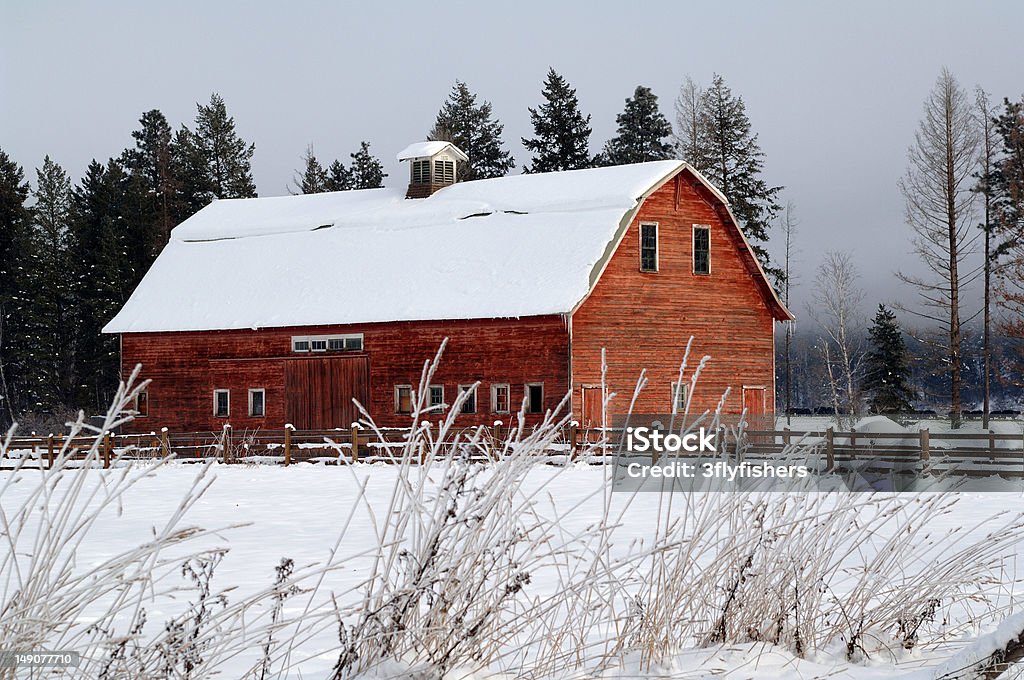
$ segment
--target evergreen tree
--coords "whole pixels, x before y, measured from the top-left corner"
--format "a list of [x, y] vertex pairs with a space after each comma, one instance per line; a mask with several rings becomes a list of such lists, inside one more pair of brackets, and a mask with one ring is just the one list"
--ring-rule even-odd
[[589, 140], [592, 130], [589, 124], [590, 116], [585, 117], [580, 113], [576, 91], [553, 68], [549, 69], [542, 93], [545, 100], [537, 109], [528, 108], [535, 135], [533, 139], [522, 138], [523, 145], [534, 154], [531, 164], [523, 168], [524, 173], [532, 173], [571, 170], [590, 167]]
[[632, 98], [626, 98], [624, 111], [615, 118], [618, 126], [616, 136], [606, 143], [602, 153], [595, 162], [601, 165], [617, 165], [662, 160], [672, 158], [672, 145], [666, 140], [672, 133], [671, 125], [659, 109], [657, 97], [649, 88], [638, 85]]
[[315, 155], [311, 144], [303, 155], [304, 170], [297, 174], [297, 182], [299, 193], [304, 194], [320, 193], [332, 190], [327, 188], [328, 184], [328, 174]]
[[21, 263], [30, 226], [31, 212], [26, 205], [30, 192], [29, 184], [24, 180], [24, 170], [0, 149], [0, 425], [4, 431], [14, 421], [16, 414], [20, 409], [16, 389], [19, 376], [13, 349], [17, 344], [12, 338], [21, 324], [15, 309], [15, 301], [20, 299]]
[[208, 168], [211, 191], [216, 198], [247, 198], [256, 197], [256, 190], [251, 171], [251, 159], [254, 153], [255, 144], [248, 144], [236, 135], [234, 118], [229, 116], [223, 99], [218, 94], [212, 93], [209, 105], [198, 105], [194, 138], [197, 147]]
[[175, 134], [171, 146], [171, 171], [177, 182], [177, 200], [175, 204], [176, 211], [173, 220], [177, 225], [207, 205], [215, 198], [212, 181], [207, 162], [196, 136], [188, 127], [183, 125]]
[[351, 173], [339, 160], [334, 160], [326, 171], [325, 191], [341, 191], [348, 190], [353, 188], [353, 179]]
[[141, 127], [131, 133], [136, 142], [135, 148], [126, 149], [122, 157], [122, 163], [133, 173], [143, 178], [150, 195], [152, 216], [149, 239], [153, 259], [169, 240], [171, 230], [179, 221], [183, 209], [178, 204], [178, 183], [172, 161], [173, 132], [163, 113], [156, 109], [143, 113], [139, 121]]
[[349, 169], [353, 189], [361, 189], [382, 188], [384, 179], [387, 175], [383, 170], [383, 165], [380, 159], [369, 153], [370, 144], [363, 140], [358, 151], [350, 155], [352, 162]]
[[870, 408], [873, 413], [904, 413], [912, 410], [911, 401], [915, 396], [907, 381], [910, 372], [909, 365], [909, 355], [894, 313], [880, 303], [869, 332], [871, 347], [865, 362], [866, 368], [861, 389], [871, 394]]
[[58, 413], [71, 406], [74, 381], [74, 298], [73, 279], [68, 276], [71, 260], [69, 233], [71, 182], [64, 170], [47, 156], [41, 169], [37, 169], [37, 187], [34, 193], [35, 203], [22, 272], [22, 302], [18, 335], [23, 343], [21, 392], [23, 407], [36, 413]]
[[77, 292], [75, 323], [78, 337], [75, 343], [75, 363], [78, 378], [76, 404], [88, 409], [103, 409], [108, 405], [120, 378], [118, 337], [100, 333], [102, 328], [124, 304], [145, 271], [140, 258], [142, 244], [138, 236], [141, 220], [145, 219], [146, 186], [140, 177], [128, 174], [119, 161], [111, 158], [105, 166], [94, 160], [79, 185], [72, 192], [71, 246], [75, 254], [73, 271]]
[[761, 245], [769, 240], [769, 227], [782, 207], [776, 202], [783, 187], [770, 187], [762, 177], [764, 156], [745, 110], [745, 105], [741, 97], [734, 96], [720, 75], [715, 74], [711, 87], [702, 93], [698, 126], [699, 138], [693, 143], [686, 143], [690, 155], [686, 160], [716, 185], [729, 200], [733, 212], [765, 270], [780, 282], [785, 274], [779, 269], [770, 267], [770, 260], [767, 250]]
[[1024, 373], [1024, 352], [1019, 341], [1024, 337], [1024, 97], [1019, 103], [1004, 99], [1004, 111], [995, 119], [995, 128], [1002, 147], [995, 163], [989, 183], [999, 242], [994, 255], [1001, 259], [996, 290], [997, 302], [1004, 311], [1004, 317], [1000, 325], [1002, 332], [1018, 341], [1014, 373]]
[[499, 121], [492, 119], [492, 105], [485, 101], [477, 106], [476, 97], [463, 82], [457, 81], [451, 93], [438, 113], [433, 127], [427, 139], [450, 141], [470, 157], [468, 162], [459, 164], [459, 179], [464, 181], [505, 176], [515, 164], [511, 154], [502, 148], [501, 136], [504, 128]]

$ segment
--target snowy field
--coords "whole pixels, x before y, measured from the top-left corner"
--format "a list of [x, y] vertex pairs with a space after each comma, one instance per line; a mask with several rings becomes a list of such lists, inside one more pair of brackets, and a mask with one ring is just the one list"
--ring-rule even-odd
[[[342, 602], [359, 602], [359, 587], [369, 575], [391, 499], [405, 469], [395, 465], [332, 466], [305, 464], [291, 467], [212, 465], [208, 471], [214, 482], [186, 513], [180, 525], [213, 529], [242, 524], [199, 538], [196, 547], [228, 549], [213, 576], [213, 590], [232, 588], [226, 599], [234, 602], [271, 585], [282, 558], [292, 558], [297, 566], [333, 561], [338, 567], [323, 574], [312, 609], [324, 606], [331, 592]], [[694, 645], [692, 640], [668, 641], [676, 650], [656, 668], [646, 668], [636, 653], [622, 652], [618, 666], [600, 669], [600, 677], [801, 677], [866, 678], [904, 676], [932, 678], [938, 664], [1007, 615], [1021, 594], [1019, 581], [1024, 575], [1024, 545], [1004, 546], [985, 569], [989, 578], [977, 581], [972, 605], [941, 602], [920, 644], [908, 650], [893, 640], [867, 640], [853, 662], [847, 660], [838, 641], [797, 658], [789, 645], [757, 643]], [[526, 472], [518, 493], [531, 496], [530, 510], [555, 521], [562, 534], [546, 539], [571, 544], [609, 516], [619, 522], [607, 550], [612, 559], [620, 559], [655, 541], [675, 521], [698, 522], [719, 504], [729, 508], [729, 494], [710, 494], [710, 499], [651, 493], [607, 494], [604, 468], [582, 464], [565, 468], [535, 463]], [[156, 468], [101, 513], [76, 552], [74, 570], [90, 569], [149, 539], [170, 519], [193, 487], [202, 465], [172, 464]], [[925, 525], [913, 533], [918, 544], [905, 557], [913, 568], [899, 567], [908, 573], [963, 549], [963, 540], [983, 540], [1021, 522], [1004, 511], [1024, 508], [1020, 494], [953, 494], [941, 500], [944, 510], [927, 515]], [[289, 671], [266, 677], [329, 678], [338, 656], [338, 629], [327, 624], [311, 632], [291, 657]], [[562, 564], [535, 564], [521, 594], [526, 599], [550, 597], [578, 561], [583, 563], [594, 546], [583, 541], [562, 553]], [[7, 517], [26, 500], [41, 472], [25, 470], [12, 479], [12, 473], [0, 473], [0, 503]], [[873, 532], [848, 560], [851, 571], [861, 568], [863, 553], [891, 549], [897, 525], [865, 521], [865, 531]], [[141, 604], [155, 626], [181, 612], [189, 596], [165, 597], [158, 590], [146, 594]], [[108, 489], [124, 470], [69, 471], [89, 489]], [[258, 651], [225, 660], [221, 677], [243, 677]], [[298, 596], [284, 601], [284, 616], [299, 618], [309, 614], [308, 597]], [[377, 668], [374, 677], [417, 677], [398, 664]], [[833, 502], [794, 497], [791, 503], [817, 513]], [[735, 515], [721, 526], [732, 533], [757, 520]], [[421, 513], [436, 511], [435, 489], [427, 483]], [[721, 595], [684, 587], [672, 597], [717, 598]], [[490, 666], [517, 677], [515, 656]], [[445, 468], [437, 465], [411, 472], [441, 479]], [[920, 498], [908, 495], [889, 508], [905, 506], [908, 515]], [[868, 496], [860, 495], [865, 519], [878, 511]], [[624, 591], [638, 586], [627, 579], [619, 585]], [[98, 495], [86, 504], [92, 508], [101, 503]], [[447, 677], [469, 677], [455, 669]], [[473, 677], [486, 677], [478, 668]], [[479, 483], [488, 485], [486, 472]]]

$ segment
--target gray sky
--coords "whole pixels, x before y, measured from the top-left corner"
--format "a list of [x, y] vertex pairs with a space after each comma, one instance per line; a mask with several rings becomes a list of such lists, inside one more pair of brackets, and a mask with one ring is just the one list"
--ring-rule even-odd
[[174, 125], [193, 120], [196, 106], [216, 90], [224, 97], [241, 136], [256, 143], [253, 169], [260, 196], [286, 194], [308, 143], [322, 160], [347, 159], [363, 138], [386, 163], [389, 185], [405, 184], [406, 176], [393, 157], [406, 143], [424, 138], [455, 79], [464, 79], [481, 98], [491, 101], [519, 168], [528, 157], [518, 140], [531, 134], [527, 106], [537, 106], [546, 69], [551, 65], [576, 86], [583, 111], [592, 114], [592, 152], [614, 133], [614, 118], [638, 83], [652, 87], [669, 119], [679, 86], [687, 74], [706, 84], [717, 71], [742, 98], [767, 157], [766, 180], [786, 187], [783, 199], [795, 201], [801, 223], [795, 311], [803, 317], [803, 300], [824, 249], [852, 250], [867, 296], [865, 305], [910, 296], [892, 274], [898, 268], [915, 271], [898, 183], [924, 98], [944, 65], [968, 88], [982, 85], [998, 100], [1024, 94], [1024, 2], [734, 2], [730, 3], [636, 2], [393, 2], [67, 2], [0, 0], [0, 144], [31, 176], [48, 153], [77, 180], [92, 157], [104, 160], [129, 145], [141, 112], [158, 107]]

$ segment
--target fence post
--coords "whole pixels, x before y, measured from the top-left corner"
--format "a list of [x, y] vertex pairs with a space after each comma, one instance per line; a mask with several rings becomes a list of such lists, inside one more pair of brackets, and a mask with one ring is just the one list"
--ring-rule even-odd
[[930, 433], [928, 428], [924, 428], [920, 430], [920, 436], [921, 458], [922, 461], [930, 461]]
[[52, 469], [54, 460], [54, 439], [52, 433], [48, 437], [48, 454], [47, 458], [48, 464], [48, 469]]
[[571, 456], [573, 460], [578, 452], [577, 430], [577, 426], [575, 422], [570, 424], [568, 435], [569, 439]]
[[791, 443], [791, 431], [788, 426], [783, 428], [783, 433], [784, 431], [783, 437], [784, 445], [788, 447]]
[[222, 441], [223, 450], [222, 454], [223, 458], [223, 463], [226, 464], [229, 462], [229, 452], [231, 445], [231, 428], [230, 424], [225, 423]]
[[826, 472], [832, 472], [835, 466], [834, 443], [834, 428], [831, 426], [826, 429]]
[[850, 429], [850, 444], [852, 451], [852, 455], [855, 456], [856, 454], [856, 431], [855, 427], [851, 426]]
[[290, 424], [286, 424], [284, 431], [284, 465], [289, 466], [291, 462], [291, 428]]
[[352, 461], [353, 463], [358, 461], [359, 453], [359, 426], [353, 422], [351, 430], [351, 441]]
[[108, 432], [104, 434], [103, 447], [103, 465], [104, 469], [109, 469], [110, 465], [110, 458], [111, 448], [110, 433]]
[[989, 447], [989, 451], [990, 459], [995, 463], [995, 433], [993, 429], [989, 429], [988, 436]]
[[163, 427], [161, 431], [161, 446], [163, 449], [165, 458], [169, 457], [171, 453], [168, 430], [166, 427]]

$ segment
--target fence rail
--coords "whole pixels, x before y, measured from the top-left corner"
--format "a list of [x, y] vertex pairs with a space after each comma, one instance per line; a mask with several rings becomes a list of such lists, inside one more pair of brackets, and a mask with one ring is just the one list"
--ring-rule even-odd
[[[348, 429], [298, 431], [291, 429], [243, 431], [160, 433], [136, 434], [104, 434], [98, 445], [98, 459], [108, 468], [113, 460], [140, 461], [169, 457], [187, 461], [215, 459], [225, 463], [261, 463], [289, 465], [307, 461], [322, 462], [389, 461], [404, 448], [410, 433], [408, 429], [392, 428], [373, 431], [356, 427]], [[731, 429], [718, 431], [719, 450], [764, 458], [785, 456], [796, 447], [824, 455], [830, 470], [837, 463], [867, 459], [880, 462], [901, 463], [952, 461], [1003, 466], [1024, 477], [1024, 434], [932, 432], [926, 429], [919, 432], [873, 433], [827, 429], [810, 431], [763, 429]], [[0, 465], [9, 469], [17, 458], [26, 458], [38, 467], [52, 467], [55, 458], [64, 450], [72, 460], [84, 458], [97, 442], [95, 435], [70, 438], [58, 435], [13, 438]], [[613, 452], [626, 433], [620, 428], [584, 429], [571, 426], [553, 443], [549, 452], [574, 458], [582, 452], [594, 454], [594, 446], [606, 441]], [[510, 427], [484, 428], [484, 437], [500, 444], [510, 437]], [[474, 428], [448, 431], [449, 441], [459, 436], [463, 442]], [[486, 459], [482, 449], [477, 457]]]

